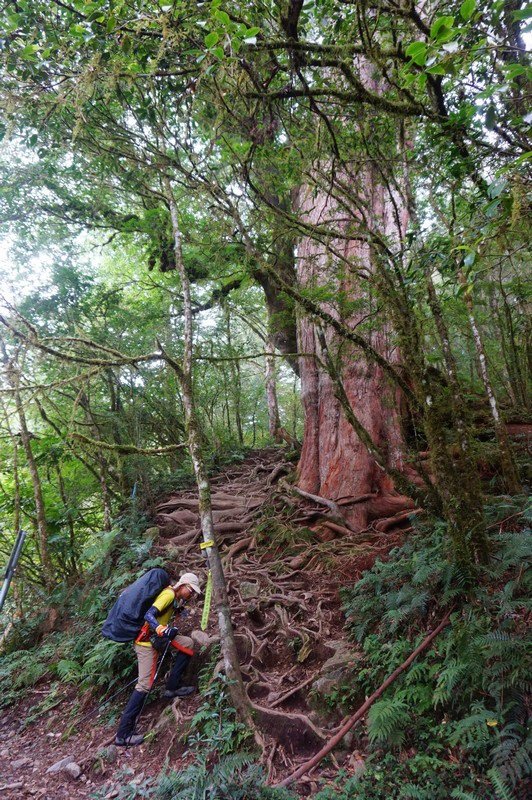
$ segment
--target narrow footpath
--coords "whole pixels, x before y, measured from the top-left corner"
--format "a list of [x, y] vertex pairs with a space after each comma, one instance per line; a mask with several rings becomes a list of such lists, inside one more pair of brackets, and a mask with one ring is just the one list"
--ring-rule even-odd
[[[320, 525], [323, 515], [315, 504], [293, 495], [284, 480], [294, 470], [279, 448], [269, 448], [250, 454], [243, 462], [216, 475], [212, 481], [214, 517], [227, 577], [230, 601], [244, 678], [269, 745], [263, 761], [271, 781], [277, 781], [318, 750], [334, 731], [349, 709], [336, 709], [330, 695], [356, 666], [357, 652], [345, 639], [339, 589], [352, 581], [397, 542], [398, 534], [369, 531], [364, 535], [331, 540], [330, 530]], [[117, 718], [128, 691], [115, 704], [97, 712], [101, 698], [94, 691], [81, 696], [78, 688], [55, 679], [41, 679], [17, 705], [7, 708], [0, 718], [0, 796], [6, 800], [23, 797], [46, 800], [135, 797], [134, 788], [154, 781], [165, 764], [176, 771], [187, 764], [186, 738], [181, 735], [201, 704], [201, 695], [176, 700], [170, 705], [160, 697], [161, 689], [156, 687], [140, 722], [140, 731], [156, 731], [152, 740], [138, 748], [120, 749], [112, 744]], [[158, 526], [158, 536], [152, 552], [173, 562], [178, 570], [193, 570], [205, 574], [204, 556], [199, 548], [198, 499], [194, 490], [183, 490], [161, 498], [153, 508], [153, 524]], [[207, 631], [200, 631], [201, 603], [187, 617], [181, 630], [195, 639], [199, 653], [190, 668], [196, 678], [201, 666], [211, 660], [216, 638], [216, 619], [212, 611]], [[299, 787], [302, 796], [311, 796], [317, 788], [317, 778], [332, 778], [340, 765], [349, 772], [360, 767], [360, 754], [345, 742], [328, 765], [303, 778]], [[92, 711], [94, 715], [78, 725], [78, 721]], [[131, 653], [132, 675], [136, 663]]]

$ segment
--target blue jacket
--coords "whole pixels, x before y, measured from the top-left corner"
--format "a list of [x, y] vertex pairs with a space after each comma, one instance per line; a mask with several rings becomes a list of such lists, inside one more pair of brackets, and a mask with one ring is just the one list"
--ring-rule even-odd
[[102, 629], [102, 636], [117, 642], [127, 642], [135, 639], [145, 619], [145, 614], [152, 605], [154, 599], [162, 589], [170, 584], [170, 577], [163, 568], [153, 568], [146, 573], [122, 592], [111, 609]]

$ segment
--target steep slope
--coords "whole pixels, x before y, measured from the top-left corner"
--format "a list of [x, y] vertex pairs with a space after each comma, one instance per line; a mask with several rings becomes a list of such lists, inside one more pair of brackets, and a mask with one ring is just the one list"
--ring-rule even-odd
[[[345, 641], [338, 589], [370, 564], [378, 553], [394, 544], [394, 536], [387, 535], [384, 546], [368, 541], [374, 537], [383, 542], [383, 534], [376, 531], [331, 542], [318, 504], [294, 496], [284, 479], [294, 468], [277, 447], [251, 453], [240, 465], [230, 467], [213, 479], [213, 505], [245, 681], [268, 741], [267, 768], [272, 779], [281, 778], [294, 765], [316, 751], [343, 716], [327, 697], [352, 667], [357, 657]], [[128, 691], [109, 709], [97, 710], [102, 699], [92, 695], [80, 696], [74, 687], [44, 680], [28, 691], [23, 702], [6, 710], [0, 720], [2, 767], [0, 781], [3, 798], [33, 797], [42, 800], [91, 797], [120, 797], [129, 784], [137, 785], [158, 774], [165, 760], [175, 770], [186, 764], [185, 743], [178, 738], [203, 701], [200, 695], [173, 702], [171, 715], [162, 713], [167, 706], [156, 688], [139, 727], [145, 731], [156, 728], [158, 735], [143, 747], [117, 751], [112, 744], [114, 725]], [[152, 511], [160, 532], [152, 550], [178, 570], [193, 569], [205, 575], [205, 559], [200, 550], [196, 491], [184, 489], [161, 499]], [[191, 633], [202, 651], [192, 664], [195, 674], [208, 659], [216, 639], [215, 615], [212, 610], [207, 631], [200, 631], [201, 603], [182, 623], [183, 632]], [[63, 771], [48, 773], [47, 769], [68, 756], [82, 768], [78, 778]], [[307, 782], [306, 794], [315, 787], [316, 772]]]

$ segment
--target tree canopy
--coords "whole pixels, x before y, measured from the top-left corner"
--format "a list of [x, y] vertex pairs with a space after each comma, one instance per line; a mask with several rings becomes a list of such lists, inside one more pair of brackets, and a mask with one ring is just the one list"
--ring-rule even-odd
[[[209, 477], [224, 463], [265, 445], [284, 445], [297, 467], [286, 489], [325, 509], [328, 536], [349, 537], [368, 530], [400, 530], [418, 514], [445, 532], [445, 556], [457, 598], [476, 585], [493, 558], [486, 495], [521, 496], [524, 478], [511, 424], [529, 424], [530, 330], [528, 283], [530, 202], [530, 66], [526, 48], [528, 9], [518, 0], [404, 3], [393, 0], [258, 0], [252, 3], [125, 0], [16, 0], [3, 10], [0, 58], [0, 175], [0, 230], [7, 252], [0, 303], [1, 419], [0, 524], [9, 531], [0, 548], [7, 560], [18, 528], [31, 528], [19, 577], [44, 597], [85, 579], [96, 562], [95, 549], [139, 495], [145, 507], [166, 492], [197, 482], [201, 531], [209, 553], [222, 630], [230, 630], [229, 602], [218, 556]], [[234, 643], [223, 649], [235, 706], [260, 738], [243, 690]]]

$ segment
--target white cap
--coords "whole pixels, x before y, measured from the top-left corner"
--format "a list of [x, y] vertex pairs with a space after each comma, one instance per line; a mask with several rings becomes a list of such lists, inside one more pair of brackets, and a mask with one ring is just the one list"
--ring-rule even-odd
[[201, 591], [199, 579], [197, 575], [193, 573], [183, 573], [180, 577], [177, 583], [174, 584], [172, 588], [176, 589], [183, 585], [187, 585], [191, 587], [198, 595], [201, 595]]

